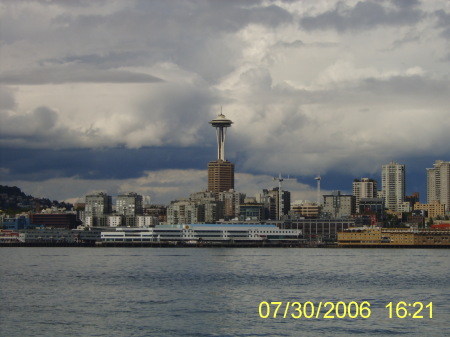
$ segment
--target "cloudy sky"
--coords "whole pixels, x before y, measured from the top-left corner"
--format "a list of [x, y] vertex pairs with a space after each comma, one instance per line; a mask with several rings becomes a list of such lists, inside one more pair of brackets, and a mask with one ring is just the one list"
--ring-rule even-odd
[[215, 130], [207, 123], [221, 111], [234, 122], [227, 135], [226, 158], [236, 164], [236, 189], [251, 196], [263, 189], [278, 185], [272, 178], [280, 173], [296, 178], [284, 182], [284, 187], [294, 193], [293, 199], [315, 199], [315, 175], [321, 174], [323, 191], [339, 190], [349, 192], [354, 178], [368, 177], [379, 179], [382, 165], [394, 161], [407, 165], [407, 193], [421, 191], [421, 201], [426, 202], [426, 170], [438, 159], [450, 161], [450, 2], [443, 0], [342, 1], [176, 0], [39, 0], [0, 0], [0, 184], [21, 187], [27, 194], [54, 199], [74, 201], [93, 191], [105, 191], [114, 196], [122, 192], [134, 191], [151, 197], [152, 202], [163, 203], [207, 188], [207, 162], [216, 159]]

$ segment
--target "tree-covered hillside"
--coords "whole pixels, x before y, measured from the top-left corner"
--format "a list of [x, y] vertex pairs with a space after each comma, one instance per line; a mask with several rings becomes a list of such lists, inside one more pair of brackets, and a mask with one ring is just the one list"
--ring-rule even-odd
[[26, 195], [21, 189], [15, 186], [8, 186], [0, 185], [0, 210], [1, 210], [7, 213], [14, 213], [24, 211], [36, 211], [37, 209], [41, 209], [53, 207], [71, 209], [74, 205], [63, 202], [60, 202], [55, 200], [51, 201], [50, 199], [46, 198], [36, 198], [30, 195]]

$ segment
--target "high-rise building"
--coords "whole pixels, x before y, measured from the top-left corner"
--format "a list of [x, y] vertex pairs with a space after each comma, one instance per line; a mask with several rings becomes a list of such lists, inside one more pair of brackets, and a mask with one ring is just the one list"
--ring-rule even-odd
[[281, 202], [280, 197], [279, 187], [276, 187], [271, 190], [263, 189], [263, 193], [260, 198], [262, 203], [263, 203], [266, 210], [266, 218], [272, 220], [276, 220], [281, 219], [283, 215], [288, 215], [290, 210], [291, 198], [291, 193], [288, 191], [282, 191], [281, 196]]
[[187, 224], [198, 223], [199, 213], [200, 213], [199, 209], [198, 204], [189, 200], [177, 200], [171, 202], [167, 209], [167, 224]]
[[359, 180], [360, 179], [355, 179], [353, 183], [353, 196], [355, 197], [356, 207], [356, 211], [359, 212], [359, 206], [361, 198], [377, 198], [378, 191], [377, 188], [377, 183], [375, 180], [367, 178], [362, 178]]
[[428, 204], [432, 204], [436, 200], [445, 206], [445, 207], [448, 212], [450, 205], [450, 162], [440, 160], [436, 160], [433, 168], [427, 168], [427, 200]]
[[227, 191], [234, 189], [234, 164], [226, 160], [225, 159], [225, 140], [227, 127], [230, 127], [233, 122], [220, 113], [217, 118], [209, 122], [216, 130], [218, 149], [218, 159], [215, 161], [208, 162], [208, 190], [217, 193]]
[[229, 219], [238, 218], [240, 213], [240, 204], [244, 203], [245, 194], [237, 192], [233, 190], [230, 190], [226, 192], [219, 192], [217, 196], [218, 200], [223, 202], [224, 208], [223, 212], [225, 219]]
[[228, 161], [216, 160], [208, 163], [208, 191], [211, 191], [217, 193], [232, 190], [234, 189], [234, 164]]
[[130, 192], [130, 193], [118, 195], [116, 201], [116, 213], [121, 215], [130, 216], [143, 215], [143, 197], [134, 192]]
[[112, 197], [106, 194], [107, 193], [95, 193], [97, 194], [86, 195], [85, 200], [86, 201], [85, 210], [86, 215], [93, 216], [100, 216], [112, 213]]
[[393, 211], [401, 211], [403, 208], [403, 203], [405, 199], [405, 165], [399, 164], [395, 162], [389, 162], [391, 163], [382, 166], [382, 194], [385, 201], [385, 207]]
[[223, 217], [223, 203], [216, 200], [216, 193], [207, 191], [205, 192], [200, 192], [192, 193], [189, 198], [190, 205], [195, 205], [196, 219], [197, 223], [213, 223]]
[[102, 192], [85, 196], [85, 210], [84, 214], [81, 219], [86, 226], [107, 226], [107, 215], [110, 215], [112, 212], [112, 197]]

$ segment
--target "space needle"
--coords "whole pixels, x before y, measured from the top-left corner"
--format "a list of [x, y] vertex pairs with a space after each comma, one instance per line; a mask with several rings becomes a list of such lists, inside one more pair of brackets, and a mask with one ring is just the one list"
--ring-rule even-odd
[[217, 117], [209, 122], [216, 130], [217, 142], [218, 148], [217, 153], [218, 159], [208, 163], [208, 190], [216, 193], [227, 192], [234, 189], [234, 164], [225, 159], [225, 141], [227, 128], [230, 127], [233, 122], [225, 117], [222, 112]]
[[215, 129], [216, 127], [216, 132], [218, 147], [218, 160], [226, 161], [225, 160], [225, 145], [226, 131], [228, 127], [230, 127], [233, 122], [225, 117], [221, 112], [216, 118], [209, 122]]

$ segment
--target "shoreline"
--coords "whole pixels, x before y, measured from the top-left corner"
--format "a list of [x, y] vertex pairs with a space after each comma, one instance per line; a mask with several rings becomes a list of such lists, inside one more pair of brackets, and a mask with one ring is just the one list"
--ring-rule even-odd
[[73, 243], [63, 242], [59, 243], [53, 242], [36, 242], [32, 243], [14, 242], [9, 243], [0, 243], [0, 248], [7, 247], [54, 247], [99, 248], [328, 248], [333, 249], [340, 248], [349, 249], [347, 248], [368, 249], [431, 249], [449, 249], [450, 245], [352, 245], [340, 246], [336, 244], [318, 245], [309, 245], [294, 243], [272, 243], [268, 242], [262, 243], [232, 243], [204, 242], [193, 244], [188, 244], [180, 242], [127, 242], [129, 243], [115, 242], [87, 243]]

